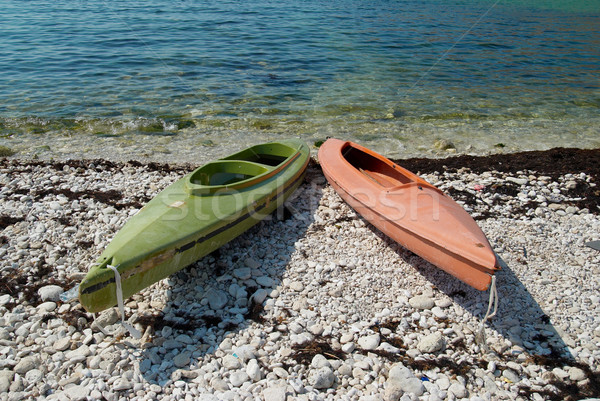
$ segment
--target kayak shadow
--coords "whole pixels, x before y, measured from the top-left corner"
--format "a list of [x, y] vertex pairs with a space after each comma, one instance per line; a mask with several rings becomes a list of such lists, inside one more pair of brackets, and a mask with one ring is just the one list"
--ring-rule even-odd
[[[165, 306], [151, 308], [152, 313], [141, 314], [136, 322], [148, 331], [139, 362], [140, 373], [148, 384], [156, 384], [162, 387], [181, 380], [193, 380], [201, 385], [229, 391], [222, 375], [228, 376], [240, 364], [239, 373], [245, 372], [243, 363], [250, 353], [258, 359], [268, 346], [267, 334], [261, 325], [264, 319], [261, 315], [264, 308], [277, 299], [279, 286], [289, 263], [296, 251], [295, 244], [304, 234], [312, 223], [322, 195], [323, 185], [309, 167], [305, 181], [287, 201], [285, 205], [243, 234], [197, 262], [166, 279], [168, 290], [164, 290], [164, 282], [160, 289], [164, 302], [158, 302], [161, 296], [157, 294], [157, 302]], [[228, 369], [223, 369], [220, 363], [211, 358], [211, 363], [203, 359], [214, 354], [219, 357], [234, 355], [240, 360], [228, 360]], [[230, 338], [243, 331], [247, 331], [244, 335], [233, 343]], [[220, 371], [211, 382], [204, 377]]]
[[[497, 314], [485, 323], [487, 335], [486, 345], [502, 358], [507, 360], [518, 359], [520, 354], [533, 356], [571, 361], [575, 360], [563, 338], [564, 335], [569, 342], [568, 334], [559, 334], [560, 330], [553, 325], [550, 318], [508, 265], [499, 256], [502, 268], [496, 275], [496, 285], [498, 296], [498, 305]], [[488, 310], [490, 291], [478, 291], [396, 243], [373, 226], [367, 223], [368, 227], [378, 236], [405, 262], [432, 284], [434, 291], [439, 291], [451, 298], [454, 303], [481, 322]]]

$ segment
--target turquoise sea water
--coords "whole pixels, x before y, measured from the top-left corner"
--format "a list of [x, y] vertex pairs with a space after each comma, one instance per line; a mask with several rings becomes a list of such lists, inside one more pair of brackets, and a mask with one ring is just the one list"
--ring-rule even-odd
[[232, 147], [285, 136], [301, 136], [309, 142], [331, 136], [350, 138], [393, 156], [437, 152], [434, 143], [441, 138], [452, 142], [459, 152], [480, 152], [545, 148], [553, 146], [600, 147], [600, 1], [510, 0], [489, 1], [461, 0], [353, 1], [282, 0], [224, 1], [159, 0], [137, 1], [39, 1], [0, 0], [0, 143], [24, 154], [77, 155], [116, 149], [125, 156], [192, 155], [200, 149]]

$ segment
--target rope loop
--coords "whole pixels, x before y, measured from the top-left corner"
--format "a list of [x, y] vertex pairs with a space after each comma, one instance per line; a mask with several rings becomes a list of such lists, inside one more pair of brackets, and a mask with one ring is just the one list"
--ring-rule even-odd
[[[492, 275], [488, 305], [487, 311], [479, 326], [479, 329], [476, 335], [476, 341], [485, 351], [489, 351], [489, 347], [487, 346], [484, 329], [485, 322], [489, 319], [495, 316], [497, 313], [499, 301], [496, 283], [496, 276]], [[490, 313], [492, 309], [492, 305], [494, 308], [493, 313]]]
[[121, 316], [121, 322], [123, 327], [136, 339], [140, 339], [142, 335], [137, 329], [127, 322], [125, 320], [125, 315], [123, 299], [123, 295], [120, 275], [116, 267], [111, 265], [107, 265], [107, 267], [114, 271], [115, 275], [116, 289], [116, 293], [118, 305]]

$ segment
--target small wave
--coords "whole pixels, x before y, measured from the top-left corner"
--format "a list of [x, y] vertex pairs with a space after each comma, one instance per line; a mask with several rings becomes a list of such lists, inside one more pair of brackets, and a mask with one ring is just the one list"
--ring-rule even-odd
[[164, 117], [148, 118], [144, 117], [126, 118], [56, 118], [34, 117], [18, 117], [16, 118], [0, 118], [0, 135], [5, 136], [24, 134], [37, 134], [42, 135], [52, 133], [56, 133], [68, 135], [90, 134], [102, 137], [115, 137], [132, 134], [137, 134], [167, 136], [175, 135], [182, 130], [196, 127], [194, 120], [180, 117]]

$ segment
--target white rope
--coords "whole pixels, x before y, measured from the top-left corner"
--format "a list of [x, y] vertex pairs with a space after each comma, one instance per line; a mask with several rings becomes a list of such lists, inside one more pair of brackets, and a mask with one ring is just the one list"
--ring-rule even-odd
[[116, 267], [111, 265], [107, 265], [107, 267], [114, 271], [115, 275], [116, 289], [116, 293], [118, 305], [120, 311], [122, 324], [124, 328], [128, 330], [131, 335], [136, 339], [141, 339], [141, 333], [136, 329], [132, 325], [125, 321], [125, 316], [122, 290], [121, 281], [120, 275]]
[[[476, 339], [480, 346], [488, 350], [485, 338], [484, 326], [486, 321], [496, 315], [498, 308], [499, 301], [496, 284], [496, 276], [492, 274], [492, 279], [490, 287], [490, 293], [489, 297], [488, 308], [485, 316], [482, 320], [480, 324]], [[490, 314], [491, 309], [494, 304], [494, 311]]]

